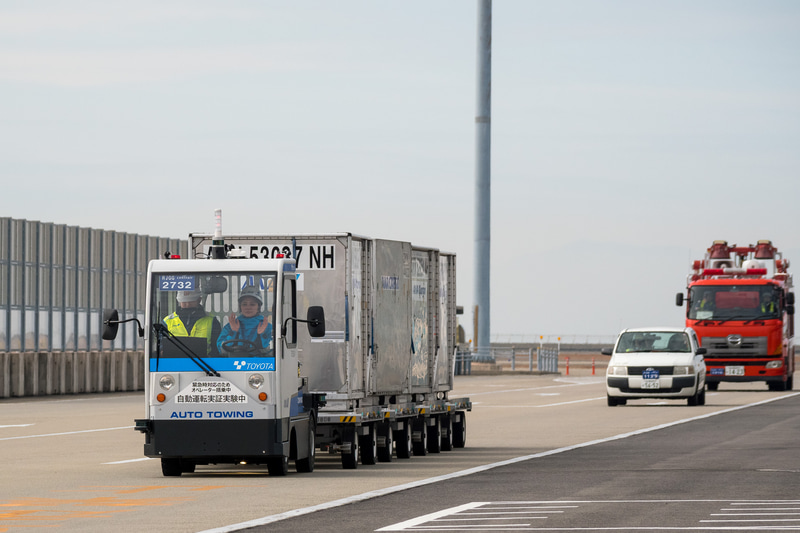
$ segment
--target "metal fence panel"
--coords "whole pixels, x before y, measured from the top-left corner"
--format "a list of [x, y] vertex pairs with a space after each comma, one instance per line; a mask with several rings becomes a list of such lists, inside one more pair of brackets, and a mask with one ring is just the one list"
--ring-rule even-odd
[[148, 261], [160, 257], [167, 251], [188, 256], [187, 241], [57, 224], [0, 217], [0, 352], [52, 352], [137, 350], [143, 348], [133, 328], [120, 328], [121, 336], [114, 342], [102, 341], [101, 317], [104, 309], [115, 307], [125, 316], [143, 318], [145, 279]]

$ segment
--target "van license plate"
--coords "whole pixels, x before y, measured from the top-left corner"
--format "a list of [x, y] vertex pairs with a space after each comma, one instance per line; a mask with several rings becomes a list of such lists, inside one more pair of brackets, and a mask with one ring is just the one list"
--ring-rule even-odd
[[642, 383], [641, 388], [644, 389], [660, 389], [660, 381], [658, 380], [643, 380]]
[[745, 370], [744, 366], [727, 366], [725, 369], [725, 376], [745, 376]]

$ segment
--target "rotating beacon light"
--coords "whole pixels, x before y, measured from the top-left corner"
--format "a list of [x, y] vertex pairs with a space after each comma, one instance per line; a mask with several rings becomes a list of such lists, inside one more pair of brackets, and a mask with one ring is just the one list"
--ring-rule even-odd
[[222, 238], [221, 220], [222, 216], [222, 208], [218, 208], [214, 210], [215, 222], [215, 230], [209, 255], [213, 259], [224, 259], [226, 256], [224, 242]]

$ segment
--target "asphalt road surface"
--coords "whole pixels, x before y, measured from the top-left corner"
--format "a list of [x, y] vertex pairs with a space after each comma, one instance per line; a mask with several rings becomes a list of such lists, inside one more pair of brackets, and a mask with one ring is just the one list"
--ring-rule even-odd
[[765, 384], [722, 384], [718, 392], [708, 392], [706, 406], [688, 407], [685, 401], [635, 400], [624, 406], [608, 408], [601, 376], [503, 376], [457, 376], [455, 394], [472, 398], [475, 409], [468, 414], [467, 448], [344, 471], [337, 456], [318, 456], [315, 472], [272, 478], [263, 467], [207, 466], [177, 478], [162, 478], [158, 461], [142, 457], [143, 436], [132, 429], [133, 419], [143, 415], [143, 395], [127, 393], [27, 399], [0, 400], [0, 450], [4, 462], [0, 495], [0, 533], [42, 531], [189, 532], [212, 531], [430, 531], [523, 530], [592, 531], [665, 530], [718, 531], [787, 529], [800, 530], [800, 400], [797, 392], [769, 392]]

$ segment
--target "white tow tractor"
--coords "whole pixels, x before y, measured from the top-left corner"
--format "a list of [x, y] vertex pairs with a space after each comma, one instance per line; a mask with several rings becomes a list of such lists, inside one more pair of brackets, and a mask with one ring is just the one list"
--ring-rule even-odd
[[[316, 416], [323, 399], [309, 393], [307, 379], [301, 377], [298, 356], [298, 322], [307, 322], [309, 336], [322, 337], [325, 333], [324, 313], [321, 307], [309, 306], [307, 318], [298, 318], [296, 265], [293, 258], [243, 259], [222, 258], [211, 260], [189, 259], [164, 259], [151, 261], [148, 270], [145, 327], [140, 327], [145, 343], [147, 374], [145, 385], [145, 418], [136, 421], [136, 429], [145, 434], [144, 455], [160, 459], [164, 476], [175, 476], [194, 471], [197, 465], [224, 463], [266, 464], [271, 475], [286, 475], [291, 458], [300, 473], [314, 470]], [[240, 300], [246, 292], [262, 302], [258, 315], [267, 323], [256, 341], [234, 334], [228, 339], [178, 335], [168, 324], [181, 305], [181, 294], [197, 294], [207, 322], [217, 321], [218, 326], [209, 325], [207, 329], [224, 332], [221, 322], [229, 322], [240, 310]], [[104, 339], [114, 339], [119, 322], [117, 311], [106, 312]], [[240, 314], [240, 330], [244, 331], [244, 320]]]

